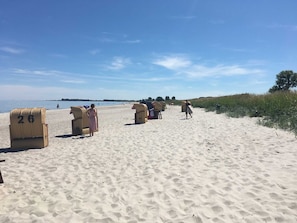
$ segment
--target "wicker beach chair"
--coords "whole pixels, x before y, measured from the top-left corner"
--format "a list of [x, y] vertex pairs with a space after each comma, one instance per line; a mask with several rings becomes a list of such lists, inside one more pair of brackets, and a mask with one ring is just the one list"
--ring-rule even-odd
[[24, 148], [43, 148], [48, 146], [48, 126], [45, 122], [45, 118], [46, 108], [19, 108], [11, 111], [10, 114], [10, 127], [9, 125], [10, 132], [11, 148], [15, 149]]

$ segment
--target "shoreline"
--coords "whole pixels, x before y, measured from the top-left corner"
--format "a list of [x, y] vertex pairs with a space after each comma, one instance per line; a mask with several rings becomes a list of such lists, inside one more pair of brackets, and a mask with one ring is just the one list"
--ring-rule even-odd
[[0, 114], [0, 159], [6, 159], [0, 165], [5, 184], [0, 185], [0, 222], [182, 222], [204, 222], [297, 222], [297, 163], [296, 138], [292, 133], [277, 129], [272, 129], [258, 125], [255, 119], [247, 118], [232, 118], [195, 108], [192, 119], [186, 119], [179, 106], [169, 106], [162, 114], [163, 119], [151, 120], [144, 124], [134, 124], [134, 110], [131, 104], [115, 106], [99, 107], [99, 131], [92, 137], [70, 136], [72, 115], [69, 114], [69, 109], [50, 110], [46, 112], [46, 122], [49, 127], [49, 146], [42, 149], [33, 149], [17, 152], [1, 152], [9, 147], [8, 114]]

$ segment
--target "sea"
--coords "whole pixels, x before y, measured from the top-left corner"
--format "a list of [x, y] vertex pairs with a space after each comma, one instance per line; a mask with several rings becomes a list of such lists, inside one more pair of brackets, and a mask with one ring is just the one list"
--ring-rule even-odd
[[89, 106], [93, 103], [96, 107], [103, 106], [108, 106], [124, 104], [127, 102], [119, 101], [72, 101], [52, 100], [0, 100], [0, 113], [5, 113], [9, 112], [14, 109], [19, 108], [28, 108], [43, 107], [47, 109], [47, 110], [60, 109], [65, 109], [69, 108], [69, 110], [71, 106]]

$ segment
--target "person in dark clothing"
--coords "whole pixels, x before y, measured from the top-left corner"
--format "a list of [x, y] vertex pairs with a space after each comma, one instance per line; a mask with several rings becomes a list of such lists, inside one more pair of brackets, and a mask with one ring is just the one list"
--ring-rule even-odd
[[185, 106], [186, 120], [188, 117], [188, 113], [192, 119], [192, 111], [190, 107], [191, 103], [192, 102], [190, 102], [187, 100], [186, 99]]

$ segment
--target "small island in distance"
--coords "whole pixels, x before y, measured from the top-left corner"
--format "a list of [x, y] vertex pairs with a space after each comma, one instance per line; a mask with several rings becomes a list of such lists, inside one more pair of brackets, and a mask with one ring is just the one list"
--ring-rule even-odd
[[75, 99], [63, 98], [60, 100], [57, 101], [101, 101], [110, 102], [108, 101], [112, 102], [116, 102], [114, 101], [119, 102], [133, 102], [137, 100], [127, 100], [111, 99], [96, 100], [98, 99], [94, 100], [96, 99]]

